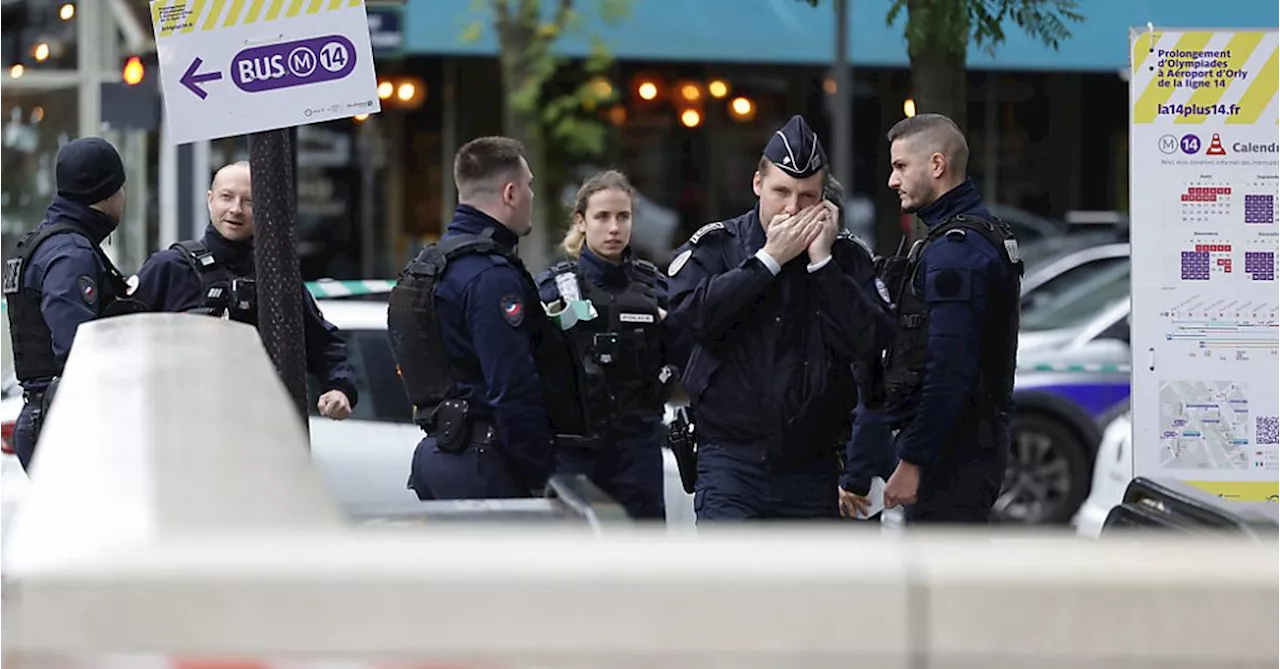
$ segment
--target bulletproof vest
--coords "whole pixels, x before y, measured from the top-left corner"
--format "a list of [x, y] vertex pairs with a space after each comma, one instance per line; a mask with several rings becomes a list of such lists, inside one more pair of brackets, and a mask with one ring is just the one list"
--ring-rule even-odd
[[[533, 356], [542, 387], [544, 403], [552, 430], [559, 435], [589, 436], [596, 434], [596, 425], [588, 418], [584, 390], [571, 359], [566, 339], [550, 321], [536, 301], [537, 291], [522, 262], [515, 252], [491, 240], [492, 229], [480, 235], [452, 235], [424, 248], [402, 271], [388, 299], [388, 334], [406, 391], [418, 417], [431, 412], [443, 401], [455, 395], [457, 381], [468, 381], [481, 386], [484, 381], [478, 360], [455, 362], [448, 357], [444, 349], [435, 292], [450, 262], [468, 254], [499, 255], [519, 269], [534, 307], [526, 312], [527, 325], [533, 328]], [[480, 305], [476, 308], [499, 308], [495, 305]]]
[[[39, 288], [25, 287], [25, 272], [37, 248], [46, 240], [55, 235], [69, 233], [87, 236], [81, 229], [71, 223], [57, 223], [32, 230], [18, 243], [14, 256], [5, 260], [2, 290], [6, 300], [10, 322], [15, 372], [18, 380], [23, 382], [58, 376], [63, 369], [54, 356], [51, 331], [41, 311], [42, 292]], [[80, 286], [79, 291], [98, 290], [96, 319], [145, 311], [144, 305], [127, 296], [129, 291], [126, 280], [97, 244], [92, 243], [94, 250], [105, 270], [95, 286]]]
[[[600, 287], [582, 275], [578, 264], [568, 261], [559, 263], [551, 268], [558, 284], [567, 279], [581, 297], [591, 302], [599, 313], [595, 319], [575, 323], [567, 332], [571, 350], [580, 376], [588, 386], [587, 398], [592, 416], [607, 415], [611, 420], [661, 411], [666, 393], [666, 385], [659, 379], [663, 365], [658, 293], [658, 269], [647, 261], [635, 260], [632, 279], [624, 292], [614, 294]], [[569, 298], [562, 287], [561, 298]]]
[[884, 279], [891, 287], [897, 328], [895, 340], [886, 356], [885, 399], [886, 415], [891, 416], [893, 429], [902, 429], [912, 421], [921, 396], [926, 369], [929, 328], [929, 311], [923, 295], [916, 293], [915, 282], [925, 248], [949, 235], [962, 235], [969, 231], [981, 235], [996, 248], [1015, 272], [1013, 280], [1001, 286], [990, 286], [981, 338], [977, 383], [970, 393], [970, 415], [990, 417], [1008, 403], [1012, 395], [1019, 323], [1019, 295], [1023, 267], [1010, 226], [997, 219], [990, 221], [961, 214], [931, 229], [923, 240], [916, 242], [904, 262], [886, 262], [886, 267], [893, 268]]
[[199, 278], [201, 285], [202, 301], [200, 306], [192, 311], [218, 316], [225, 316], [229, 319], [253, 325], [257, 324], [256, 294], [253, 277], [236, 275], [222, 263], [218, 262], [213, 254], [201, 240], [188, 240], [174, 243], [169, 248], [178, 250]]

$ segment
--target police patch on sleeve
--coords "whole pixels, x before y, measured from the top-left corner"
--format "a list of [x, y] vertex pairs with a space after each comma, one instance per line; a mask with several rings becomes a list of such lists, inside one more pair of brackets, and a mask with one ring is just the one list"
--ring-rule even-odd
[[79, 293], [84, 302], [89, 305], [93, 305], [97, 302], [98, 292], [96, 284], [93, 278], [87, 275], [80, 275], [77, 280]]
[[668, 276], [673, 277], [683, 268], [692, 255], [692, 249], [686, 249], [672, 260], [668, 268]]
[[513, 327], [518, 327], [523, 321], [525, 315], [525, 311], [523, 303], [520, 297], [515, 294], [510, 294], [503, 297], [500, 302], [500, 306], [503, 318]]
[[960, 301], [970, 299], [970, 271], [948, 268], [930, 272], [926, 280], [926, 301]]

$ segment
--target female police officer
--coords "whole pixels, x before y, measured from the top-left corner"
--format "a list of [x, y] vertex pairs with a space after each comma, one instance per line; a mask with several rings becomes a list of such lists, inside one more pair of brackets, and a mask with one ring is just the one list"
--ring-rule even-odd
[[557, 264], [537, 278], [540, 297], [568, 334], [582, 378], [587, 380], [587, 402], [594, 416], [605, 416], [603, 437], [594, 448], [561, 451], [558, 472], [584, 474], [625, 508], [634, 519], [660, 519], [664, 517], [663, 464], [659, 433], [664, 404], [676, 369], [683, 364], [676, 330], [666, 322], [666, 279], [654, 265], [633, 257], [629, 246], [633, 220], [634, 191], [624, 175], [613, 170], [590, 177], [578, 190], [572, 213], [572, 222], [562, 245], [569, 259]]

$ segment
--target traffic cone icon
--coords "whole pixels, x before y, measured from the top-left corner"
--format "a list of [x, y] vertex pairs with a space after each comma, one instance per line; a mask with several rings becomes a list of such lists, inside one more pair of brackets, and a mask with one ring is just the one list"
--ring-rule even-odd
[[1211, 143], [1206, 152], [1206, 155], [1218, 155], [1216, 156], [1226, 155], [1226, 152], [1218, 133], [1213, 133]]

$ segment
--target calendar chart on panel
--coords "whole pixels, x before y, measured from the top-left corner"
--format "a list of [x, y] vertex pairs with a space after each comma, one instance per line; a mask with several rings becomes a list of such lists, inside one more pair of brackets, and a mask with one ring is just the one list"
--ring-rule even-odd
[[1276, 279], [1276, 257], [1280, 250], [1280, 118], [1280, 84], [1274, 70], [1280, 59], [1280, 37], [1275, 30], [1231, 31], [1156, 29], [1131, 32], [1130, 164], [1131, 315], [1133, 476], [1177, 478], [1225, 497], [1262, 501], [1280, 495], [1280, 437], [1280, 286]]

